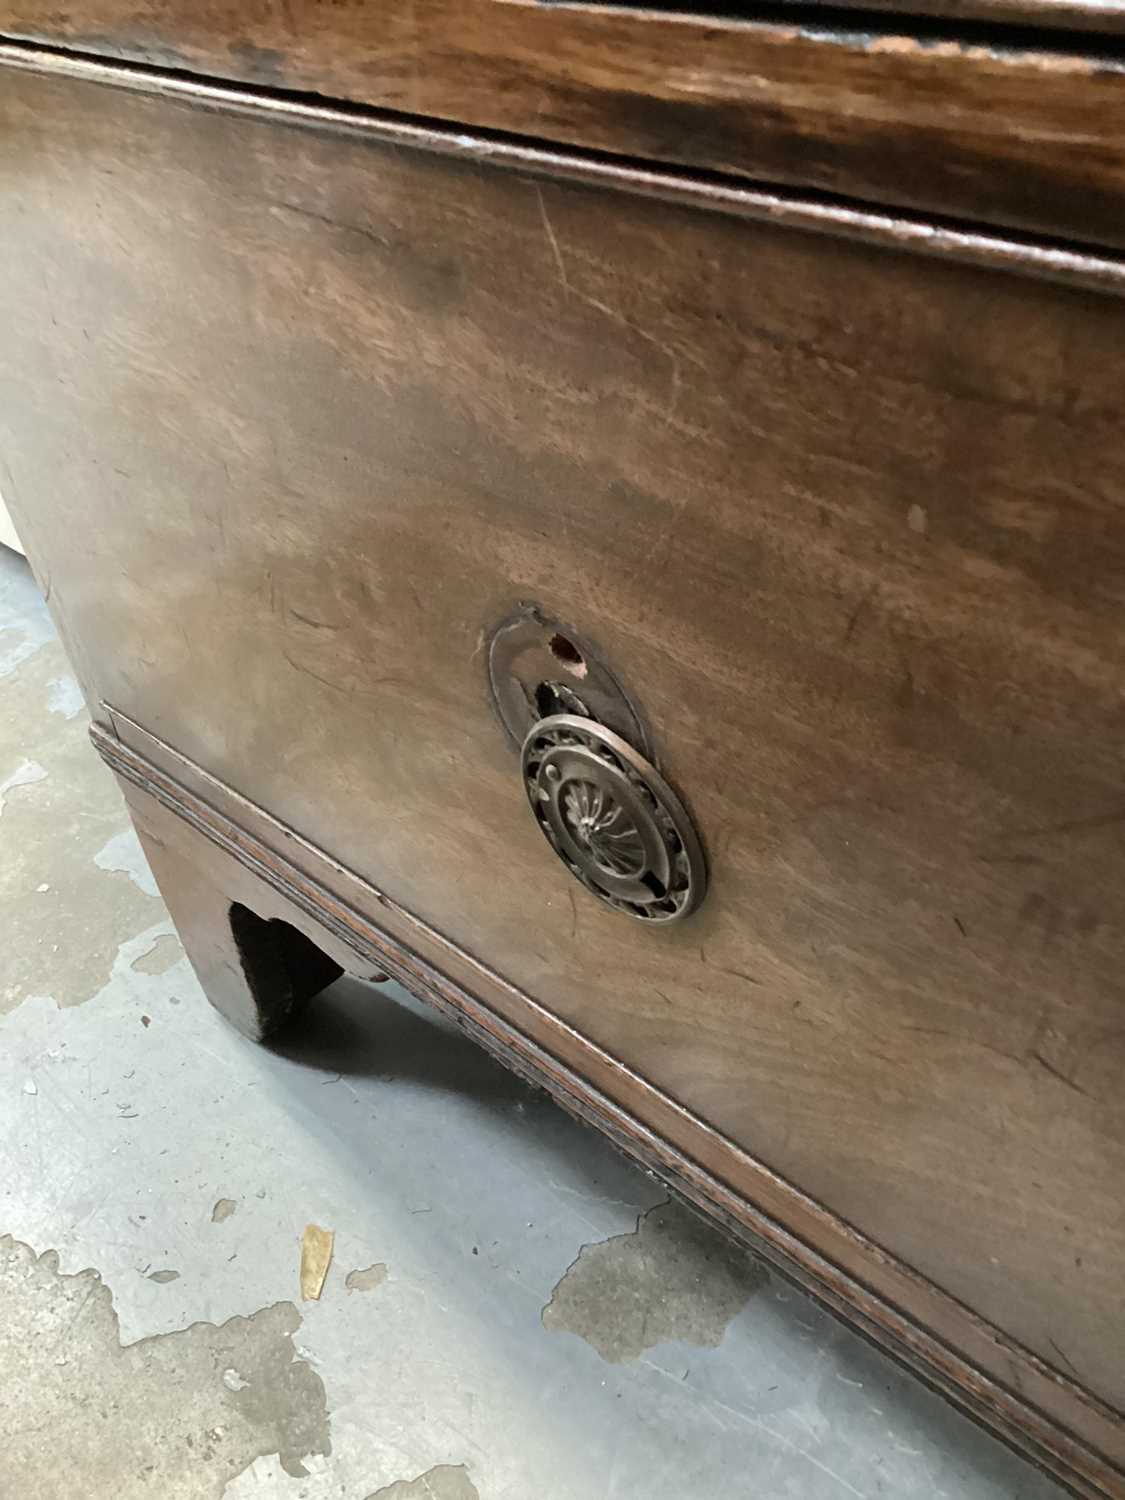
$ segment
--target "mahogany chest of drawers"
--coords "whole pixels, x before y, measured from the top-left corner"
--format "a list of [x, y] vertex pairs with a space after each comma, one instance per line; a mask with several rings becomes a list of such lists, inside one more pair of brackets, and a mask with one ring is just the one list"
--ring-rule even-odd
[[1118, 7], [1031, 0], [886, 6], [874, 17], [796, 7], [779, 18], [479, 0], [362, 4], [86, 0], [68, 10], [4, 0], [0, 16], [0, 481], [88, 694], [97, 747], [119, 776], [162, 891], [209, 997], [251, 1035], [273, 1028], [341, 969], [399, 977], [1082, 1495], [1125, 1496], [1125, 511], [1125, 87]]

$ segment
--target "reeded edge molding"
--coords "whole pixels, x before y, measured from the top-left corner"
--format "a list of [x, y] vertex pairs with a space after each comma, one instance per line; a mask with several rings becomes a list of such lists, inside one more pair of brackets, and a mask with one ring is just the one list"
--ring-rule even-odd
[[0, 43], [0, 66], [145, 93], [234, 115], [268, 119], [297, 128], [322, 130], [367, 141], [430, 152], [502, 169], [619, 191], [748, 220], [1024, 275], [1089, 290], [1125, 295], [1125, 258], [1086, 248], [996, 233], [918, 216], [898, 215], [826, 197], [820, 198], [745, 185], [721, 175], [650, 166], [601, 154], [397, 116], [373, 108], [318, 101], [196, 77], [166, 73], [142, 64], [111, 62], [9, 41]]
[[[514, 1071], [552, 1094], [564, 1107], [608, 1134], [622, 1150], [740, 1237], [780, 1271], [939, 1392], [1086, 1500], [1124, 1500], [1125, 1472], [1024, 1394], [1029, 1388], [1080, 1406], [1093, 1430], [1120, 1447], [1123, 1427], [1121, 1416], [882, 1249], [679, 1106], [671, 1106], [751, 1167], [775, 1201], [779, 1198], [823, 1236], [857, 1248], [899, 1285], [903, 1306], [888, 1299], [638, 1119], [629, 1110], [424, 957], [256, 835], [234, 821], [97, 722], [89, 730], [95, 747], [112, 771], [186, 823], [371, 964], [383, 969], [418, 997], [434, 1005]], [[259, 817], [294, 854], [312, 854], [364, 891], [367, 900], [412, 925], [421, 944], [466, 959], [452, 944], [282, 824], [188, 761], [185, 765]], [[1011, 1374], [1011, 1384], [1004, 1384], [904, 1309], [910, 1303], [921, 1304], [921, 1314], [957, 1325], [955, 1336], [985, 1336]], [[552, 1018], [561, 1037], [564, 1032], [592, 1059], [609, 1060], [615, 1070], [652, 1096], [658, 1091], [557, 1018]], [[470, 957], [481, 978], [517, 990]], [[520, 996], [529, 1013], [546, 1013], [530, 997]], [[111, 722], [134, 722], [105, 705]]]

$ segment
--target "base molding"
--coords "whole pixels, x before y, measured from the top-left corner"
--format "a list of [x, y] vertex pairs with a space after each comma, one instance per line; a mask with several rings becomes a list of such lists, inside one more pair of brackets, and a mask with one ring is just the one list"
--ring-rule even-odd
[[1044, 1363], [725, 1138], [372, 886], [107, 704], [106, 723], [91, 727], [92, 743], [124, 786], [135, 816], [171, 829], [239, 866], [238, 874], [264, 884], [310, 935], [323, 932], [339, 962], [354, 954], [356, 974], [369, 974], [374, 966], [441, 1011], [504, 1064], [611, 1138], [625, 1153], [742, 1240], [773, 1266], [942, 1394], [1081, 1496], [1125, 1500], [1125, 1420], [1065, 1375]]

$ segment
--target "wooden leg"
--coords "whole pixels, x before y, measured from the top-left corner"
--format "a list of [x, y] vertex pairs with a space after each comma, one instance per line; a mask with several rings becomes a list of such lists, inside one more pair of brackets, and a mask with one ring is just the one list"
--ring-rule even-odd
[[309, 999], [344, 973], [343, 968], [325, 953], [303, 932], [279, 916], [263, 917], [210, 880], [194, 864], [168, 848], [138, 823], [137, 833], [189, 959], [209, 1001], [239, 1030], [254, 1040], [262, 1040], [294, 1016]]

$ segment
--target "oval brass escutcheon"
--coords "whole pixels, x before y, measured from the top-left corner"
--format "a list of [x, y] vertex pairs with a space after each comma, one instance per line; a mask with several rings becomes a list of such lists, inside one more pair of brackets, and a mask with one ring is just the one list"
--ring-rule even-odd
[[589, 718], [559, 713], [538, 721], [527, 734], [522, 751], [523, 780], [530, 806], [545, 837], [574, 876], [611, 908], [649, 923], [669, 923], [683, 918], [698, 906], [706, 890], [706, 868], [701, 845], [685, 807], [657, 770], [618, 734]]
[[648, 748], [647, 730], [637, 709], [593, 644], [568, 626], [550, 618], [535, 605], [525, 604], [494, 629], [488, 652], [489, 681], [499, 717], [517, 747], [537, 721], [555, 714], [572, 713], [606, 725], [645, 752]]

